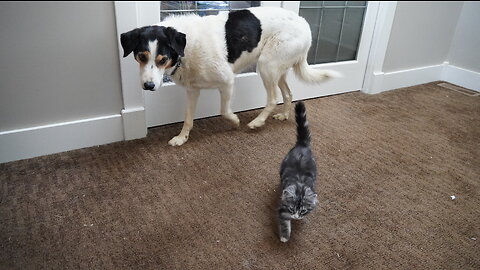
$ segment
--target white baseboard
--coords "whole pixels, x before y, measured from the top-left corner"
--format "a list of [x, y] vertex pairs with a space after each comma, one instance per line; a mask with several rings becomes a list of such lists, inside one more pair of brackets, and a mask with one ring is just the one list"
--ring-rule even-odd
[[124, 138], [123, 132], [122, 117], [120, 114], [74, 121], [15, 130], [0, 132], [0, 163], [24, 159], [87, 147], [105, 144], [117, 141], [122, 141]]
[[125, 140], [131, 140], [146, 137], [147, 133], [146, 119], [145, 112], [145, 107], [138, 107], [131, 109], [123, 109], [121, 112], [123, 121], [123, 125], [124, 135]]
[[441, 80], [443, 70], [446, 64], [437, 65], [410, 69], [393, 72], [383, 73], [385, 72], [376, 73], [373, 75], [373, 79], [369, 90], [364, 92], [366, 92], [370, 94], [374, 94], [390, 90], [422, 84], [434, 81]]
[[443, 70], [441, 80], [446, 81], [453, 84], [469, 89], [477, 91], [480, 91], [480, 73], [472, 71], [455, 66], [451, 65], [447, 65]]
[[470, 89], [480, 91], [480, 73], [468, 70], [451, 65], [447, 61], [443, 64], [411, 69], [385, 73], [382, 72], [376, 73], [371, 77], [370, 87], [369, 87], [363, 91], [370, 94], [374, 94], [386, 91], [406, 87], [437, 81], [444, 81]]

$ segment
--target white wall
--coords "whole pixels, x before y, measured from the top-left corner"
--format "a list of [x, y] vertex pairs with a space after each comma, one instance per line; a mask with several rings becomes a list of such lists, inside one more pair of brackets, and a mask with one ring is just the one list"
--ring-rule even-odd
[[388, 16], [379, 16], [377, 38], [374, 42], [370, 70], [366, 75], [363, 91], [372, 94], [394, 89], [442, 80], [475, 90], [480, 91], [480, 55], [478, 51], [480, 44], [480, 24], [479, 20], [480, 8], [480, 2], [397, 2], [382, 2]]
[[397, 6], [386, 53], [383, 68], [383, 72], [392, 72], [414, 68], [443, 64], [443, 62], [447, 60], [451, 43], [463, 5], [462, 1], [452, 2], [403, 2], [399, 1]]
[[480, 2], [471, 2], [469, 1], [464, 3], [453, 39], [448, 57], [448, 61], [452, 65], [476, 72], [480, 72]]
[[62, 122], [115, 114], [119, 114], [122, 108], [122, 102], [118, 51], [113, 2], [0, 2], [0, 132]]
[[123, 107], [116, 28], [113, 2], [0, 2], [0, 162], [4, 162], [123, 140], [122, 118], [120, 113]]

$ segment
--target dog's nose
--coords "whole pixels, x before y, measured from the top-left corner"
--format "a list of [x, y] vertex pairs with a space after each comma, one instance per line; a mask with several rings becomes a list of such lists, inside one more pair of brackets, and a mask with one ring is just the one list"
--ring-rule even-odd
[[155, 86], [156, 85], [152, 82], [148, 82], [144, 83], [144, 89], [147, 90], [153, 90]]

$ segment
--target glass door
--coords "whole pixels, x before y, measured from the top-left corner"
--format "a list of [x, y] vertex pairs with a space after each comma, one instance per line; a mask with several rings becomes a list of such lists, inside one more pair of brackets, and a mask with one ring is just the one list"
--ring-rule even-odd
[[[248, 1], [162, 1], [155, 4], [139, 2], [137, 9], [139, 25], [144, 21], [153, 24], [155, 20], [160, 20], [171, 14], [197, 13], [202, 16], [212, 15], [222, 11], [226, 11], [255, 6], [276, 6], [292, 10], [305, 18], [310, 25], [312, 33], [312, 44], [308, 57], [308, 61], [314, 68], [335, 70], [343, 74], [343, 78], [336, 79], [315, 85], [307, 84], [297, 79], [293, 72], [290, 72], [287, 81], [291, 89], [294, 101], [299, 100], [360, 90], [362, 86], [379, 2], [355, 1]], [[185, 91], [183, 87], [176, 85], [165, 78], [166, 82], [162, 88], [154, 92], [143, 91], [147, 127], [150, 127], [183, 121], [185, 104]], [[260, 77], [256, 74], [254, 66], [237, 75], [232, 103], [232, 109], [236, 112], [264, 107], [266, 102], [266, 92]], [[204, 91], [200, 95], [195, 116], [196, 119], [220, 114], [220, 96], [218, 91]], [[278, 103], [282, 102], [281, 96], [278, 90]]]

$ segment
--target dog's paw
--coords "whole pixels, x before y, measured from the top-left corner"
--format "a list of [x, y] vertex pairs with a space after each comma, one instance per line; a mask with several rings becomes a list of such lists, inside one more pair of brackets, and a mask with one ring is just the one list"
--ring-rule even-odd
[[281, 121], [287, 120], [289, 119], [289, 115], [284, 113], [281, 113], [273, 115], [273, 118]]
[[188, 136], [178, 135], [180, 136], [173, 137], [168, 143], [169, 145], [174, 146], [180, 146], [184, 144], [188, 139]]
[[259, 128], [263, 126], [264, 126], [265, 122], [265, 121], [257, 119], [255, 119], [248, 124], [246, 125], [251, 129]]
[[235, 114], [231, 114], [229, 115], [225, 115], [224, 117], [232, 122], [232, 123], [237, 129], [240, 125], [240, 121], [237, 115]]
[[284, 237], [280, 237], [280, 241], [283, 243], [287, 242], [289, 239]]

